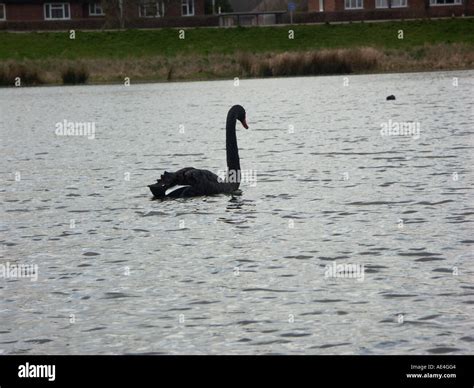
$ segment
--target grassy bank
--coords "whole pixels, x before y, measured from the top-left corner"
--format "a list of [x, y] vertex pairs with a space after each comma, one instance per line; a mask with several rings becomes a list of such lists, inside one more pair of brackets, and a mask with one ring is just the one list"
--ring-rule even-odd
[[[74, 71], [81, 72], [81, 78], [93, 82], [121, 82], [125, 76], [135, 80], [177, 80], [220, 79], [238, 76], [245, 77], [338, 74], [396, 71], [441, 70], [474, 68], [474, 19], [449, 20], [290, 26], [279, 27], [222, 29], [212, 28], [189, 29], [185, 31], [185, 39], [179, 39], [179, 31], [174, 29], [95, 32], [77, 32], [74, 40], [69, 39], [69, 32], [39, 33], [0, 33], [0, 84], [11, 85], [15, 75], [28, 73], [28, 77], [36, 83], [63, 83], [65, 73], [74, 78]], [[294, 39], [287, 38], [290, 27], [295, 33]], [[399, 30], [403, 30], [403, 39], [399, 39]]]

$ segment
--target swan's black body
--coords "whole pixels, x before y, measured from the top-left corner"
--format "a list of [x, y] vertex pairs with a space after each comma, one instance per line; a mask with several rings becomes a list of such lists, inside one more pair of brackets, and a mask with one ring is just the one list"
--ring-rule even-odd
[[236, 179], [222, 180], [215, 174], [207, 170], [196, 169], [192, 167], [187, 167], [174, 172], [165, 172], [155, 184], [148, 186], [153, 194], [155, 198], [175, 198], [201, 196], [235, 192], [240, 187], [240, 162], [236, 134], [236, 123], [238, 119], [242, 124], [247, 129], [245, 109], [239, 105], [235, 105], [228, 111], [226, 126], [226, 144], [228, 176]]

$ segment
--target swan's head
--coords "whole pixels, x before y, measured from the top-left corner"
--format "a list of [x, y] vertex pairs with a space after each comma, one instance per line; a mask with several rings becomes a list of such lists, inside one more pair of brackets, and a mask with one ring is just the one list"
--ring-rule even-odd
[[240, 121], [244, 128], [247, 129], [249, 128], [246, 121], [246, 112], [244, 108], [242, 106], [238, 105], [234, 105], [231, 109], [231, 110], [235, 115], [236, 119]]

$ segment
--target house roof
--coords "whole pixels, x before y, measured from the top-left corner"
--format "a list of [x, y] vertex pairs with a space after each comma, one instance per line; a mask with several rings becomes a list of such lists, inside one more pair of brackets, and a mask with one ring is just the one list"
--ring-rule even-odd
[[298, 10], [307, 10], [308, 4], [308, 0], [229, 0], [234, 12], [259, 12], [266, 11], [268, 12], [280, 10], [288, 10], [288, 3], [292, 2], [296, 4]]
[[249, 12], [254, 10], [262, 1], [263, 0], [228, 0], [231, 5], [234, 12]]
[[288, 10], [288, 4], [291, 2], [295, 4], [297, 8], [296, 9], [300, 11], [308, 9], [308, 0], [263, 0], [255, 7], [254, 11], [267, 11], [284, 10]]

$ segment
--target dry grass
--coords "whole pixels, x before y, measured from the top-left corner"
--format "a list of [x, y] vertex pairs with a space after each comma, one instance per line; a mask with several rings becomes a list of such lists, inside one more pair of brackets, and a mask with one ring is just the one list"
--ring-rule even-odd
[[379, 67], [381, 72], [390, 72], [399, 71], [400, 68], [406, 71], [431, 70], [445, 70], [474, 69], [474, 51], [471, 46], [463, 44], [439, 44], [437, 45], [427, 45], [419, 47], [411, 51], [406, 52], [398, 51], [386, 51], [382, 56]]
[[279, 76], [277, 77], [290, 76], [322, 75], [331, 74], [346, 74], [356, 72], [370, 72], [377, 68], [381, 55], [376, 49], [370, 48], [359, 48], [357, 49], [345, 49], [325, 50], [306, 52], [288, 52], [270, 55], [256, 55], [244, 54], [239, 56], [239, 62], [242, 74], [252, 77], [258, 77]]
[[0, 63], [0, 86], [26, 86], [39, 85], [45, 83], [45, 81], [41, 75], [41, 71], [38, 66], [34, 63], [30, 61], [19, 63], [12, 61], [7, 61], [9, 62]]
[[148, 81], [169, 81], [223, 79], [232, 79], [236, 76], [244, 77], [299, 76], [337, 74], [439, 70], [474, 69], [474, 51], [470, 45], [462, 44], [422, 45], [411, 50], [381, 50], [369, 47], [310, 51], [254, 54], [247, 52], [232, 54], [184, 54], [171, 57], [161, 56], [119, 59], [83, 59], [80, 63], [70, 60], [58, 59], [15, 61], [0, 62], [0, 85], [13, 86], [16, 77], [20, 77], [22, 85], [55, 84], [70, 84], [90, 82], [95, 83], [123, 82], [127, 76], [131, 82]]

